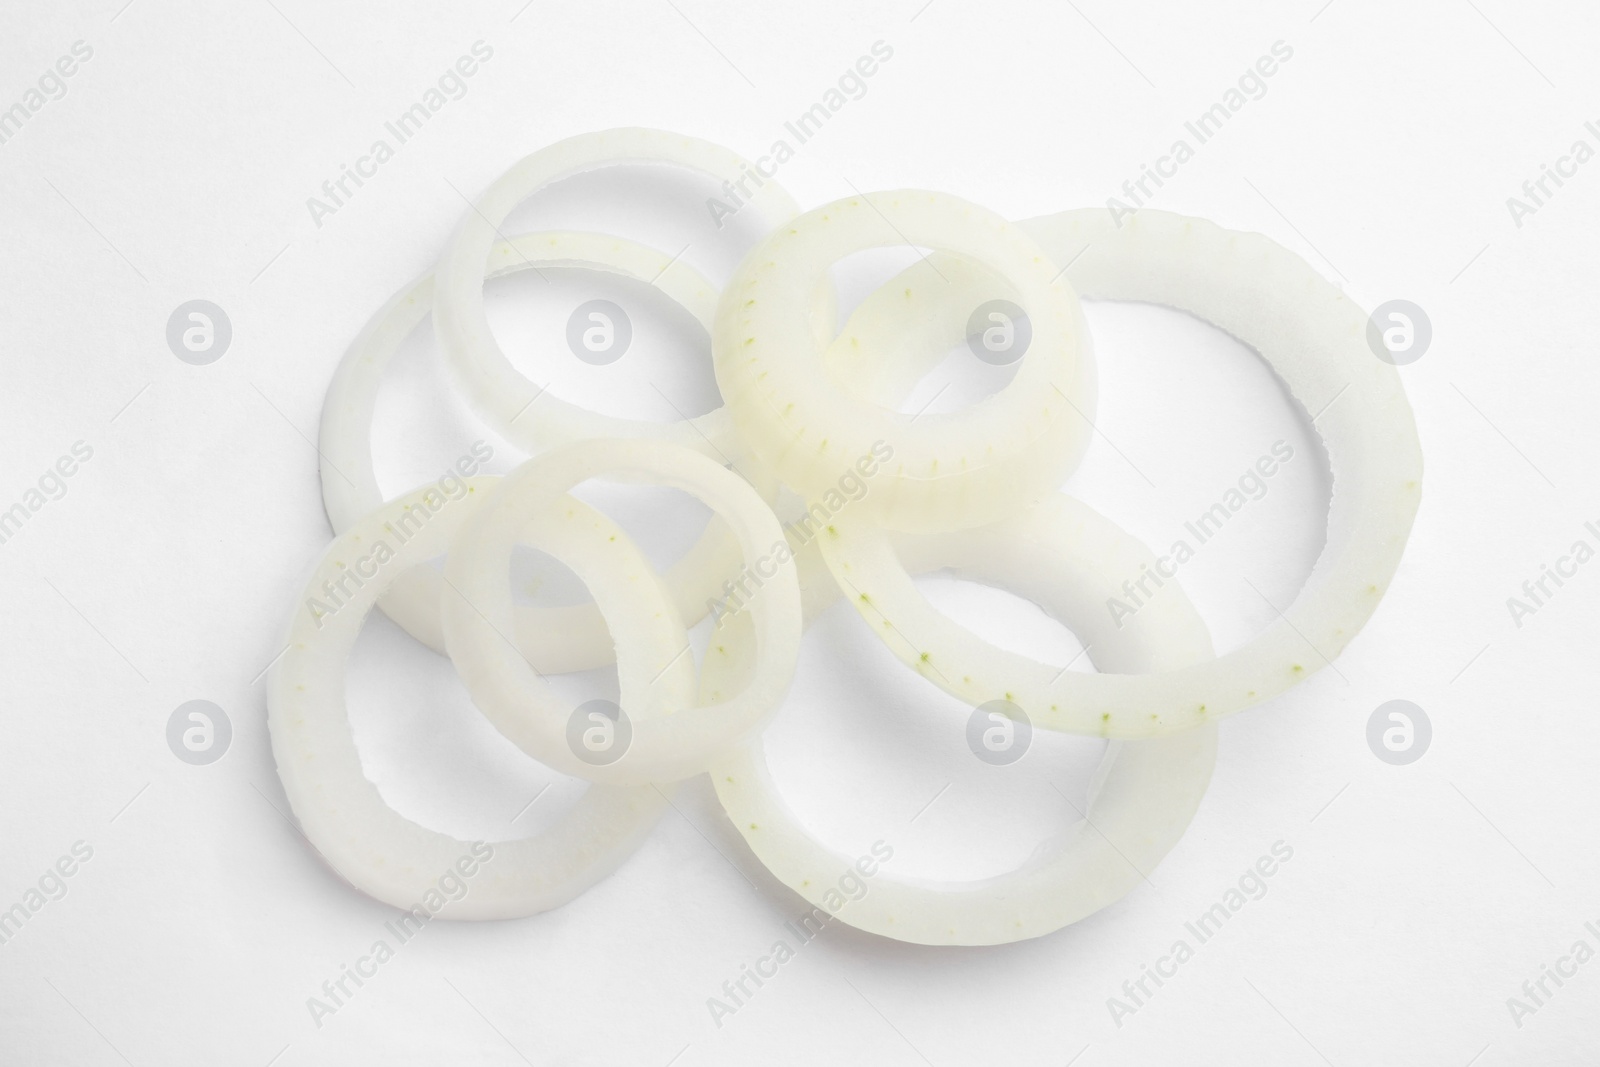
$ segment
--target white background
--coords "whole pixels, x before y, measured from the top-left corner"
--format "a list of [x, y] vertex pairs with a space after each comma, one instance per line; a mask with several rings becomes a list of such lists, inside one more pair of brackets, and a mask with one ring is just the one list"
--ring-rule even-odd
[[[0, 507], [10, 506], [79, 439], [94, 456], [0, 551], [2, 909], [81, 839], [94, 855], [0, 952], [0, 1061], [25, 1064], [828, 1063], [1581, 1064], [1600, 1060], [1600, 962], [1590, 962], [1518, 1027], [1505, 1002], [1600, 922], [1596, 707], [1600, 564], [1591, 564], [1518, 629], [1505, 603], [1598, 520], [1593, 332], [1600, 163], [1591, 163], [1518, 228], [1505, 202], [1600, 119], [1596, 16], [1581, 5], [1477, 0], [1166, 4], [931, 3], [742, 5], [706, 1], [367, 6], [257, 0], [223, 6], [161, 0], [35, 5], [8, 0], [0, 24], [0, 107], [10, 106], [78, 39], [95, 54], [0, 152]], [[328, 541], [313, 441], [324, 391], [342, 350], [391, 293], [427, 269], [473, 196], [519, 156], [575, 133], [631, 124], [681, 130], [757, 156], [879, 39], [894, 56], [780, 175], [805, 207], [863, 190], [918, 186], [955, 193], [1017, 218], [1105, 202], [1280, 39], [1294, 55], [1154, 203], [1277, 238], [1368, 307], [1400, 297], [1426, 308], [1435, 336], [1422, 360], [1402, 369], [1428, 461], [1423, 507], [1393, 590], [1334, 670], [1224, 724], [1215, 781], [1190, 831], [1148, 883], [1095, 917], [1036, 941], [993, 949], [927, 949], [833, 927], [719, 1028], [705, 1004], [808, 908], [759, 868], [701, 780], [687, 785], [646, 845], [620, 872], [568, 907], [524, 922], [432, 924], [320, 1028], [305, 1001], [371, 945], [393, 913], [329, 874], [294, 828], [272, 764], [261, 679], [308, 567]], [[1244, 580], [1286, 605], [1318, 552], [1329, 487], [1315, 435], [1253, 353], [1193, 321], [1149, 308], [1094, 306], [1102, 432], [1070, 488], [1160, 548], [1280, 438], [1298, 457], [1182, 576], [1222, 648], [1236, 647], [1275, 616]], [[777, 774], [808, 823], [841, 851], [892, 840], [899, 872], [972, 878], [1006, 869], [1072, 818], [1096, 748], [1052, 737], [1008, 776], [975, 762], [962, 745], [963, 709], [911, 678], [838, 609], [807, 637], [799, 679], [767, 739]], [[528, 764], [480, 719], [444, 662], [375, 618], [352, 664], [351, 709], [369, 772], [401, 811], [466, 836], [515, 837], [555, 818], [581, 787]], [[703, 334], [660, 300], [576, 275], [549, 288], [501, 282], [493, 307], [520, 364], [611, 410], [668, 419], [651, 382], [701, 411], [714, 403]], [[510, 228], [586, 225], [648, 240], [723, 279], [756, 230], [710, 227], [702, 188], [652, 172], [549, 191]], [[483, 432], [452, 394], [425, 330], [399, 358], [374, 433], [388, 492], [434, 477]], [[316, 226], [305, 203], [479, 39], [494, 57], [348, 204]], [[1278, 840], [1294, 857], [1149, 1003], [1117, 1025], [1106, 1004]], [[1066, 662], [1078, 646], [1022, 601], [948, 580], [926, 582], [939, 602], [994, 640]], [[592, 295], [635, 301], [636, 354], [582, 375], [559, 342], [569, 306]], [[1372, 709], [1395, 697], [1421, 704], [1433, 722], [1432, 748], [1409, 767], [1381, 763], [1364, 740]], [[235, 337], [219, 363], [190, 367], [166, 348], [168, 314], [195, 297], [225, 308]], [[219, 763], [189, 767], [166, 747], [168, 715], [196, 697], [224, 707], [235, 737]], [[618, 512], [666, 559], [692, 534], [693, 507], [635, 492]], [[882, 261], [843, 272], [847, 295], [886, 275]]]

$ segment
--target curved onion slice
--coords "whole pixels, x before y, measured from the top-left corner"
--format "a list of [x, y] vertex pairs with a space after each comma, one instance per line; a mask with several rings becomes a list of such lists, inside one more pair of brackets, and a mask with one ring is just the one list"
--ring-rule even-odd
[[[685, 421], [666, 424], [598, 414], [549, 394], [519, 372], [500, 349], [488, 322], [483, 292], [486, 263], [493, 269], [492, 247], [502, 223], [520, 202], [558, 181], [611, 166], [638, 163], [662, 163], [692, 170], [720, 181], [740, 182], [751, 167], [735, 153], [709, 142], [654, 130], [626, 128], [581, 135], [557, 143], [523, 158], [492, 184], [465, 216], [437, 265], [434, 321], [439, 342], [464, 391], [480, 415], [503, 436], [532, 452], [544, 446], [597, 437], [641, 438], [669, 442], [714, 456], [737, 457], [742, 450], [724, 407]], [[781, 187], [769, 179], [752, 193], [750, 202], [770, 224], [776, 225], [798, 214], [798, 206]], [[824, 322], [832, 326], [833, 288], [828, 283], [809, 290], [810, 331]], [[521, 417], [536, 398], [539, 402], [536, 416]]]
[[[277, 769], [302, 831], [334, 870], [359, 889], [384, 902], [409, 909], [436, 887], [440, 877], [466, 856], [483, 857], [482, 843], [469, 843], [415, 823], [393, 810], [363, 773], [345, 703], [345, 672], [351, 650], [376, 599], [396, 576], [435, 557], [488, 496], [493, 480], [475, 479], [456, 500], [429, 486], [386, 503], [335, 539], [314, 570], [288, 628], [287, 649], [271, 670], [268, 685], [268, 722]], [[446, 908], [450, 918], [493, 919], [531, 915], [565, 903], [614, 870], [637, 847], [667, 805], [666, 795], [651, 787], [591, 786], [555, 826], [533, 838], [492, 843], [492, 859], [473, 877], [471, 893]], [[617, 528], [575, 500], [567, 506], [584, 514], [584, 522], [546, 523], [539, 543], [581, 571], [615, 566]], [[666, 702], [693, 698], [692, 665], [666, 671], [652, 684]], [[651, 663], [673, 655], [677, 636], [664, 629], [655, 641], [624, 649]], [[640, 611], [671, 611], [662, 590], [640, 586]]]
[[[442, 606], [447, 649], [475, 702], [501, 732], [535, 758], [561, 771], [596, 781], [620, 784], [674, 781], [700, 772], [758, 727], [779, 702], [793, 674], [801, 632], [801, 603], [793, 561], [775, 514], [742, 478], [698, 453], [659, 442], [613, 440], [584, 441], [540, 454], [500, 481], [487, 504], [466, 523], [447, 555]], [[617, 642], [623, 713], [631, 720], [631, 743], [620, 757], [599, 766], [569, 747], [567, 728], [572, 709], [555, 695], [507, 638], [513, 618], [508, 570], [515, 538], [533, 520], [559, 524], [575, 514], [557, 506], [565, 492], [589, 478], [620, 473], [647, 477], [695, 495], [722, 517], [739, 541], [746, 567], [738, 580], [750, 594], [748, 606], [755, 628], [759, 664], [750, 687], [726, 701], [698, 707], [655, 685], [651, 671], [694, 665], [677, 611], [647, 613], [638, 605], [636, 589], [659, 581], [641, 555], [578, 575], [589, 587]], [[635, 671], [624, 672], [622, 655], [630, 646], [630, 629], [669, 629], [678, 642], [660, 662], [633, 661]]]
[[[850, 510], [862, 520], [905, 530], [966, 528], [997, 520], [1058, 487], [1080, 458], [1090, 430], [1094, 392], [1092, 360], [1076, 296], [1040, 248], [1011, 223], [959, 199], [925, 192], [901, 191], [846, 199], [810, 212], [779, 228], [747, 256], [722, 295], [712, 347], [718, 383], [738, 431], [758, 459], [809, 500], [824, 493], [859, 460], [887, 444], [893, 456], [865, 499]], [[1018, 294], [1033, 336], [1013, 379], [1002, 390], [965, 410], [949, 414], [905, 415], [856, 395], [822, 370], [826, 361], [808, 324], [810, 294], [831, 265], [854, 251], [904, 243], [927, 246], [976, 260], [1001, 275]], [[948, 294], [969, 315], [986, 302], [987, 294], [951, 290]]]
[[[349, 349], [335, 373], [324, 403], [319, 439], [323, 501], [335, 533], [342, 533], [379, 506], [383, 499], [375, 476], [371, 440], [373, 413], [385, 369], [401, 344], [432, 308], [434, 281], [429, 274], [395, 296], [369, 323]], [[573, 267], [612, 272], [653, 283], [709, 329], [718, 291], [692, 268], [658, 251], [625, 240], [597, 234], [553, 232], [521, 235], [494, 246], [489, 277], [542, 267]], [[541, 672], [558, 673], [587, 669], [614, 662], [612, 641], [597, 607], [592, 602], [555, 607], [518, 604], [514, 632], [525, 657]], [[721, 597], [723, 583], [739, 566], [738, 545], [715, 519], [691, 548], [663, 577], [678, 609], [688, 620], [702, 617], [707, 599]], [[438, 607], [443, 586], [438, 570], [417, 567], [397, 577], [379, 607], [407, 632], [443, 655], [445, 648]], [[763, 491], [774, 495], [777, 486], [764, 482]], [[751, 463], [751, 476], [761, 478]]]
[[1335, 481], [1325, 547], [1300, 595], [1267, 630], [1248, 644], [1213, 660], [1141, 675], [1075, 674], [993, 647], [941, 614], [916, 590], [887, 535], [853, 512], [838, 515], [820, 545], [827, 562], [869, 620], [891, 619], [895, 654], [955, 696], [978, 705], [1010, 692], [1040, 727], [1118, 738], [1153, 738], [1236, 712], [1279, 694], [1335, 658], [1371, 616], [1397, 569], [1420, 498], [1422, 460], [1413, 417], [1394, 366], [1374, 358], [1365, 340], [1367, 315], [1298, 256], [1261, 235], [1227, 231], [1201, 220], [1144, 209], [1118, 229], [1102, 211], [1084, 209], [1022, 223], [1052, 257], [1068, 263], [1073, 286], [1086, 298], [1158, 303], [1187, 311], [1250, 344], [1270, 363], [1306, 411], [1316, 413]]
[[[942, 945], [985, 945], [1011, 942], [1047, 934], [1107, 906], [1134, 888], [1182, 837], [1209, 783], [1216, 754], [1216, 726], [1209, 724], [1155, 741], [1111, 742], [1096, 772], [1085, 819], [1038, 850], [1021, 868], [977, 881], [945, 882], [903, 878], [884, 868], [866, 882], [866, 896], [841, 904], [827, 896], [853, 859], [819, 842], [788, 807], [771, 777], [760, 739], [711, 770], [713, 784], [734, 825], [773, 874], [807, 900], [852, 926], [901, 941]], [[1168, 670], [1210, 657], [1210, 635], [1193, 607], [1176, 587], [1120, 629], [1111, 624], [1102, 601], [1117, 590], [1121, 573], [1153, 557], [1143, 545], [1087, 506], [1058, 494], [1020, 518], [969, 531], [904, 536], [899, 540], [908, 565], [918, 572], [948, 567], [962, 577], [989, 582], [1034, 600], [1079, 636], [1099, 669], [1127, 672]], [[708, 657], [701, 681], [702, 699], [714, 701], [741, 688], [751, 667], [750, 630], [741, 615], [717, 632], [722, 655]], [[806, 606], [819, 611], [832, 599], [819, 594], [829, 583], [825, 575], [806, 584], [816, 590]], [[1020, 706], [1031, 719], [1036, 709]]]

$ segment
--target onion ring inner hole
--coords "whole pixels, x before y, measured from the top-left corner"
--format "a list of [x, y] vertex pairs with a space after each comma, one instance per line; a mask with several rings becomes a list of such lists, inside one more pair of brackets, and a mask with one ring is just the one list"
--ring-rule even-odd
[[[801, 823], [824, 843], [844, 855], [860, 855], [879, 837], [893, 846], [895, 877], [966, 881], [1003, 874], [1025, 863], [1039, 848], [1080, 821], [1090, 780], [1107, 742], [1036, 729], [1022, 759], [1005, 767], [986, 764], [967, 745], [967, 725], [973, 709], [902, 666], [848, 603], [835, 602], [808, 627], [790, 695], [763, 735], [767, 761], [777, 787]], [[1065, 630], [1031, 604], [988, 586], [947, 578], [928, 579], [925, 589], [964, 623], [980, 613], [1020, 651], [1069, 660]]]
[[[493, 333], [510, 363], [529, 380], [547, 386], [553, 396], [601, 414], [667, 424], [705, 414], [722, 405], [712, 366], [710, 336], [686, 309], [647, 281], [583, 267], [540, 267], [490, 279], [485, 286], [485, 305]], [[534, 400], [523, 418], [537, 420], [539, 400]]]
[[[1256, 350], [1187, 313], [1152, 305], [1105, 301], [1085, 302], [1085, 315], [1095, 342], [1099, 380], [1098, 428], [1083, 463], [1064, 488], [1138, 537], [1171, 569], [1209, 627], [1218, 656], [1244, 645], [1276, 621], [1303, 587], [1325, 542], [1332, 483], [1326, 451], [1308, 415]], [[1160, 591], [1153, 578], [1123, 600], [1136, 610]], [[1184, 448], [1156, 448], [1154, 442], [1184, 440]], [[1192, 558], [1177, 564], [1180, 543], [1192, 550]]]
[[480, 440], [493, 452], [487, 461], [478, 461], [474, 473], [482, 475], [503, 475], [516, 467], [526, 455], [481, 422], [458, 391], [434, 339], [432, 315], [425, 316], [398, 347], [384, 370], [373, 411], [371, 442], [373, 470], [384, 501], [426, 484], [435, 483], [461, 459], [476, 460], [471, 448]]
[[[560, 774], [531, 759], [497, 731], [473, 703], [448, 659], [424, 648], [379, 612], [371, 613], [354, 648], [346, 678], [346, 704], [363, 774], [376, 785], [384, 801], [406, 818], [464, 840], [496, 840], [530, 837], [554, 825], [588, 787], [588, 782]], [[547, 676], [558, 692], [575, 696], [574, 706], [591, 697], [617, 698], [616, 668], [609, 667], [572, 674]]]

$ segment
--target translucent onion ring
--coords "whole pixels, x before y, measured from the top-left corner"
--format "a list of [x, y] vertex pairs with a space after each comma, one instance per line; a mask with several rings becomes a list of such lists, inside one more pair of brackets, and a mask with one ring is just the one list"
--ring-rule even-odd
[[[325, 399], [319, 436], [323, 500], [334, 531], [340, 534], [379, 506], [383, 499], [374, 470], [371, 436], [374, 409], [385, 369], [403, 341], [432, 309], [434, 282], [431, 273], [396, 295], [363, 329], [337, 368]], [[656, 250], [608, 235], [551, 232], [521, 235], [496, 245], [490, 256], [489, 278], [540, 267], [571, 267], [610, 272], [650, 282], [692, 314], [709, 331], [718, 291], [691, 267]], [[525, 657], [541, 672], [562, 673], [611, 664], [614, 646], [598, 609], [592, 602], [554, 608], [518, 604], [513, 632]], [[698, 620], [704, 613], [706, 600], [722, 596], [722, 584], [739, 566], [738, 545], [715, 519], [691, 548], [663, 577], [678, 609], [688, 619]], [[438, 607], [443, 584], [438, 571], [423, 566], [400, 574], [379, 607], [408, 633], [441, 654], [446, 651]], [[777, 487], [751, 464], [748, 473], [762, 482], [762, 491], [774, 496]]]
[[[751, 166], [733, 152], [703, 140], [648, 129], [624, 128], [576, 136], [524, 157], [491, 185], [467, 213], [436, 266], [435, 329], [442, 348], [466, 396], [489, 425], [528, 451], [585, 438], [612, 437], [661, 440], [711, 455], [737, 458], [742, 449], [724, 408], [682, 422], [664, 423], [602, 415], [551, 395], [517, 371], [501, 350], [488, 323], [483, 292], [484, 273], [500, 226], [519, 203], [557, 181], [602, 168], [631, 163], [661, 163], [689, 169], [722, 181], [740, 181]], [[770, 179], [753, 191], [749, 201], [771, 226], [797, 215], [799, 205]], [[833, 291], [830, 283], [809, 290], [814, 319], [808, 330], [833, 323]], [[537, 399], [537, 414], [519, 419]]]
[[1132, 675], [1063, 673], [1057, 668], [996, 648], [939, 613], [916, 589], [887, 535], [851, 512], [838, 515], [820, 545], [826, 561], [869, 621], [892, 620], [890, 647], [908, 664], [962, 700], [978, 704], [1006, 695], [1029, 712], [1035, 726], [1116, 738], [1158, 737], [1243, 710], [1291, 688], [1337, 656], [1371, 616], [1398, 567], [1420, 499], [1422, 459], [1413, 416], [1394, 367], [1374, 357], [1366, 341], [1367, 315], [1297, 255], [1261, 235], [1227, 231], [1203, 220], [1144, 209], [1117, 229], [1103, 212], [1090, 208], [1022, 223], [1054, 259], [1072, 263], [1067, 272], [1083, 298], [1151, 302], [1184, 310], [1253, 346], [1273, 367], [1303, 408], [1316, 414], [1335, 482], [1324, 549], [1299, 596], [1261, 636], [1222, 657], [1157, 673]]
[[[956, 198], [914, 190], [843, 200], [809, 212], [777, 230], [747, 256], [722, 294], [712, 348], [718, 383], [738, 430], [755, 456], [809, 500], [825, 492], [880, 440], [893, 449], [893, 459], [874, 481], [871, 494], [850, 510], [863, 521], [903, 530], [958, 529], [994, 522], [1058, 487], [1078, 461], [1087, 442], [1094, 405], [1092, 359], [1076, 295], [1035, 242], [1006, 220]], [[1031, 324], [1032, 340], [1012, 380], [1000, 391], [959, 413], [905, 415], [858, 396], [823, 372], [824, 358], [808, 326], [809, 294], [831, 265], [855, 251], [900, 243], [926, 246], [974, 259], [996, 272], [1017, 292]], [[945, 300], [970, 298], [969, 313], [985, 301], [985, 294], [949, 293]]]
[[[501, 480], [486, 506], [470, 519], [450, 547], [445, 566], [444, 630], [448, 652], [478, 706], [501, 732], [535, 758], [565, 773], [615, 785], [676, 780], [701, 772], [758, 728], [776, 706], [791, 680], [801, 633], [801, 603], [794, 565], [775, 514], [741, 477], [698, 453], [659, 442], [608, 439], [584, 441], [545, 452]], [[697, 496], [723, 518], [739, 542], [747, 571], [759, 585], [747, 608], [755, 627], [759, 664], [749, 688], [726, 701], [697, 706], [655, 686], [643, 660], [634, 661], [635, 673], [624, 673], [619, 652], [629, 647], [628, 629], [647, 625], [683, 634], [683, 621], [675, 610], [643, 617], [635, 590], [659, 581], [642, 556], [583, 575], [618, 644], [623, 713], [631, 720], [631, 744], [616, 761], [595, 766], [568, 746], [567, 727], [572, 708], [559, 699], [506, 638], [513, 618], [508, 572], [512, 547], [520, 530], [535, 517], [556, 523], [573, 513], [558, 506], [563, 493], [587, 479], [620, 473], [647, 477]], [[693, 664], [685, 636], [652, 671]]]
[[[991, 945], [1038, 937], [1070, 924], [1114, 902], [1140, 883], [1180, 839], [1193, 817], [1211, 778], [1216, 752], [1216, 726], [1209, 724], [1157, 741], [1111, 742], [1094, 776], [1085, 819], [1046, 845], [1015, 871], [979, 881], [945, 882], [904, 878], [882, 868], [866, 882], [867, 893], [832, 913], [843, 923], [900, 941], [936, 945]], [[1153, 603], [1119, 631], [1101, 606], [1126, 568], [1152, 559], [1148, 549], [1109, 521], [1070, 497], [1056, 495], [1021, 518], [962, 532], [903, 536], [898, 539], [909, 566], [918, 572], [948, 567], [961, 577], [988, 582], [1032, 599], [1077, 634], [1099, 669], [1126, 672], [1173, 669], [1211, 656], [1210, 633], [1180, 589]], [[712, 782], [734, 826], [777, 878], [816, 906], [830, 909], [826, 897], [853, 859], [820, 843], [788, 808], [773, 780], [759, 739], [711, 771]], [[726, 654], [708, 658], [700, 681], [703, 701], [740, 689], [750, 666], [749, 624], [736, 615], [714, 641]], [[808, 582], [808, 618], [831, 602], [821, 591], [832, 584], [826, 575]]]
[[[430, 486], [386, 503], [335, 539], [315, 568], [289, 624], [285, 651], [270, 671], [267, 693], [269, 730], [278, 774], [304, 834], [336, 872], [367, 895], [409, 910], [469, 853], [481, 857], [472, 844], [417, 824], [392, 809], [362, 772], [345, 702], [345, 671], [351, 651], [375, 600], [396, 576], [435, 557], [487, 498], [493, 479], [472, 479], [461, 499], [450, 500]], [[641, 842], [668, 803], [666, 794], [651, 787], [591, 786], [555, 826], [532, 838], [492, 843], [492, 859], [473, 878], [471, 892], [445, 909], [451, 919], [497, 919], [532, 915], [569, 901], [615, 869]], [[576, 501], [568, 501], [586, 520], [541, 528], [539, 544], [582, 572], [613, 565], [617, 527]], [[663, 700], [693, 699], [693, 670], [673, 669], [653, 683]], [[641, 589], [640, 611], [671, 609], [659, 587]], [[641, 658], [654, 661], [677, 651], [670, 638], [664, 644], [630, 646]], [[403, 517], [426, 516], [403, 541], [396, 532]], [[323, 582], [344, 583], [337, 606], [331, 603]]]

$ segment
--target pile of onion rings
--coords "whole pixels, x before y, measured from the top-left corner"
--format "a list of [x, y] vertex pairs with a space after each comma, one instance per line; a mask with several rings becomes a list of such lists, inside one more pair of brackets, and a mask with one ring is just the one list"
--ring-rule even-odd
[[[336, 536], [306, 584], [269, 682], [269, 725], [278, 772], [305, 836], [344, 879], [376, 899], [407, 908], [472, 846], [393, 810], [362, 770], [345, 704], [345, 667], [373, 606], [453, 663], [481, 713], [530, 758], [591, 785], [555, 825], [533, 838], [500, 841], [450, 918], [530, 916], [569, 901], [624, 862], [665, 810], [671, 784], [707, 773], [733, 825], [775, 877], [818, 907], [851, 858], [821, 843], [791, 811], [766, 767], [762, 729], [785, 701], [808, 622], [844, 598], [905, 665], [962, 701], [1051, 730], [1111, 739], [1091, 787], [1087, 817], [1011, 872], [979, 881], [937, 882], [883, 875], [836, 917], [863, 930], [918, 944], [996, 944], [1043, 936], [1120, 899], [1173, 848], [1193, 818], [1215, 767], [1217, 720], [1276, 696], [1335, 658], [1368, 620], [1395, 574], [1420, 498], [1422, 460], [1413, 417], [1393, 366], [1371, 355], [1365, 313], [1295, 254], [1264, 237], [1147, 209], [1115, 225], [1102, 210], [1080, 210], [1014, 223], [952, 196], [907, 190], [852, 197], [805, 213], [771, 180], [750, 198], [770, 229], [720, 291], [676, 257], [610, 235], [551, 231], [504, 238], [498, 228], [519, 203], [551, 183], [615, 164], [660, 163], [730, 182], [749, 170], [736, 154], [694, 138], [626, 128], [567, 139], [520, 160], [468, 210], [433, 272], [398, 294], [356, 339], [332, 378], [320, 429], [324, 503]], [[1136, 539], [1059, 488], [1084, 456], [1095, 410], [1097, 379], [1079, 298], [1149, 302], [1183, 310], [1253, 346], [1318, 422], [1335, 480], [1326, 545], [1305, 587], [1276, 623], [1243, 647], [1216, 657], [1204, 622], [1177, 585], [1115, 625], [1101, 606], [1155, 559]], [[545, 393], [507, 360], [487, 323], [484, 281], [543, 264], [606, 272], [651, 283], [706, 325], [723, 408], [670, 425], [601, 415]], [[370, 427], [383, 371], [403, 338], [429, 314], [453, 377], [481, 420], [532, 456], [504, 478], [468, 477], [457, 500], [429, 485], [385, 501], [374, 477]], [[919, 593], [913, 575], [944, 569], [1033, 600], [1091, 647], [1095, 673], [1066, 670], [993, 646], [940, 612]], [[665, 485], [696, 496], [714, 512], [700, 541], [663, 574], [610, 518], [569, 494], [595, 477]], [[993, 307], [1000, 339], [1029, 336], [1014, 375], [1002, 389], [958, 412], [907, 416], [897, 405], [950, 348], [970, 339], [972, 309]], [[858, 250], [908, 244], [934, 251], [875, 292], [836, 330], [829, 267]], [[559, 558], [587, 585], [593, 603], [551, 608], [515, 603], [508, 571], [519, 543]], [[599, 748], [544, 676], [616, 663], [621, 698]], [[840, 478], [870, 472], [870, 489], [846, 509], [835, 505]], [[702, 664], [689, 654], [689, 629], [710, 614], [716, 621]], [[799, 519], [782, 523], [776, 507], [783, 486], [803, 501]]]

